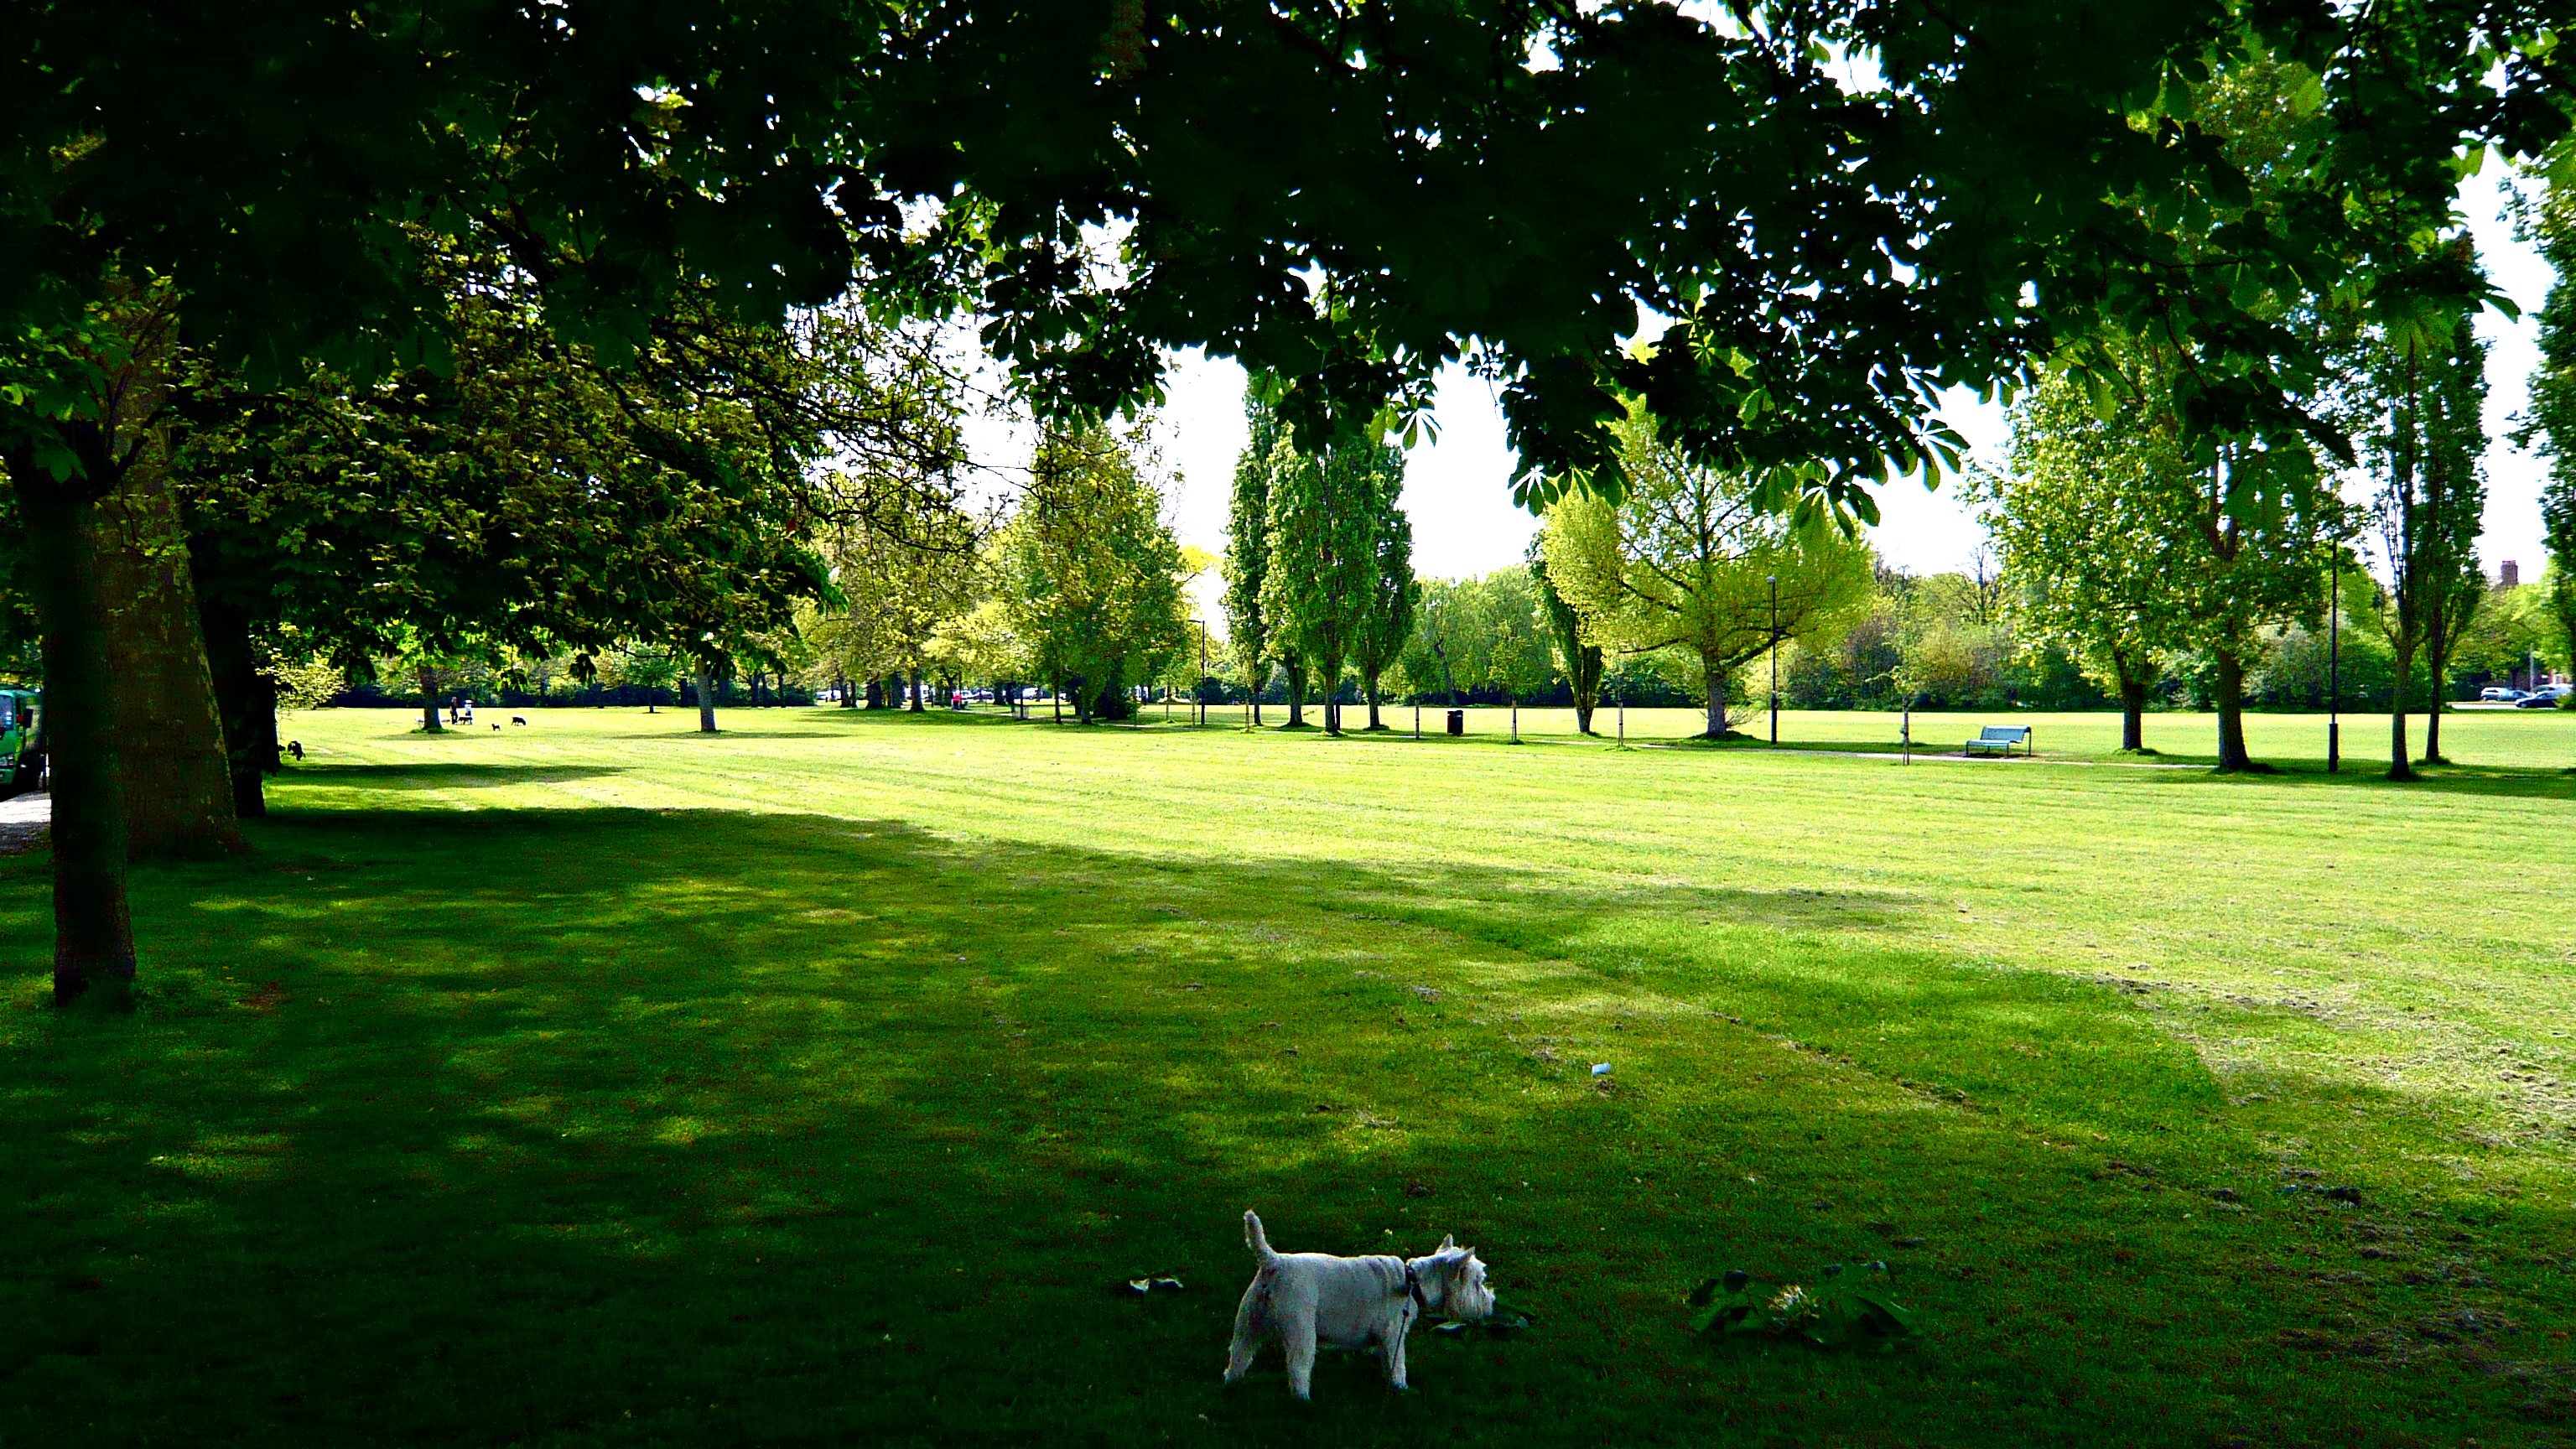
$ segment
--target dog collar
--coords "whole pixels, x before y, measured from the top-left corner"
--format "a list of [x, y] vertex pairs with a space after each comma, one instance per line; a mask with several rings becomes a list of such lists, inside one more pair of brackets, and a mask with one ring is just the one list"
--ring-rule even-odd
[[1421, 1288], [1418, 1273], [1414, 1266], [1407, 1263], [1404, 1272], [1404, 1288], [1406, 1293], [1423, 1316], [1428, 1316], [1429, 1311], [1426, 1298]]

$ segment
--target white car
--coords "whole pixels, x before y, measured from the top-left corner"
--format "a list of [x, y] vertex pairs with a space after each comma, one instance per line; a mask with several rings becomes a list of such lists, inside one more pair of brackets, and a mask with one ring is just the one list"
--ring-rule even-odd
[[2481, 702], [2517, 703], [2526, 697], [2524, 691], [2508, 686], [2492, 685], [2483, 688], [2479, 697]]

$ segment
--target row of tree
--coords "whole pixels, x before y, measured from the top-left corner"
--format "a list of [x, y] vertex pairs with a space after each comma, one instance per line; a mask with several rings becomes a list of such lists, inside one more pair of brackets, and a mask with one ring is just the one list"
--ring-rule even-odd
[[[2488, 494], [2482, 471], [2486, 352], [2466, 312], [2443, 311], [2348, 329], [2331, 339], [2338, 366], [2320, 400], [2356, 443], [2364, 496], [2352, 500], [2315, 482], [2333, 467], [2311, 439], [2292, 432], [2196, 455], [2178, 415], [2176, 361], [2144, 341], [2106, 339], [2095, 375], [2048, 377], [2015, 407], [2008, 466], [1975, 482], [2023, 629], [2075, 657], [2123, 703], [2126, 748], [2140, 748], [2140, 714], [2160, 679], [2181, 658], [2206, 659], [2214, 668], [2222, 766], [2248, 768], [2241, 719], [2250, 674], [2268, 641], [2292, 626], [2313, 634], [2331, 604], [2356, 605], [2391, 654], [2391, 775], [2412, 774], [2407, 721], [2415, 707], [2426, 710], [2425, 760], [2439, 761], [2442, 688], [2492, 593], [2475, 553]], [[2446, 253], [2452, 265], [2476, 266], [2463, 238]]]
[[2571, 654], [2576, 654], [2576, 144], [2562, 143], [2543, 187], [2520, 207], [2519, 228], [2553, 268], [2555, 279], [2539, 317], [2539, 361], [2530, 381], [2530, 405], [2516, 442], [2542, 451], [2550, 461], [2541, 501], [2544, 541], [2550, 560], [2552, 610]]
[[1339, 686], [1346, 664], [1357, 674], [1371, 730], [1381, 729], [1381, 687], [1411, 633], [1420, 593], [1411, 566], [1411, 526], [1400, 505], [1405, 451], [1371, 431], [1302, 450], [1257, 383], [1247, 406], [1248, 440], [1232, 481], [1223, 601], [1231, 653], [1248, 681], [1266, 681], [1274, 664], [1287, 676], [1289, 728], [1302, 728], [1311, 688], [1321, 686], [1325, 730], [1339, 734], [1343, 727]]
[[[1320, 459], [1423, 405], [1440, 367], [1466, 360], [1498, 379], [1529, 497], [1617, 491], [1617, 422], [1640, 401], [1676, 454], [1745, 482], [1756, 507], [1867, 519], [1873, 485], [1957, 454], [1933, 413], [1944, 384], [2013, 384], [2105, 337], [2152, 338], [2185, 458], [2253, 478], [2288, 434], [2341, 436], [2309, 403], [2326, 358], [2309, 313], [2458, 315], [2478, 288], [2439, 260], [2462, 155], [2536, 156], [2571, 129], [2569, 63], [2550, 0], [2418, 0], [2403, 6], [1741, 4], [1705, 20], [1670, 7], [1464, 3], [1428, 29], [1405, 7], [1150, 7], [1123, 0], [894, 8], [821, 4], [448, 8], [372, 0], [280, 10], [254, 27], [214, 0], [22, 6], [0, 30], [0, 441], [23, 580], [41, 622], [54, 772], [57, 999], [126, 1001], [135, 961], [122, 881], [131, 828], [125, 748], [206, 670], [252, 698], [223, 608], [239, 606], [292, 656], [395, 628], [356, 579], [368, 568], [472, 605], [458, 635], [581, 646], [637, 634], [711, 667], [834, 586], [817, 540], [857, 504], [826, 490], [833, 462], [884, 436], [939, 450], [880, 369], [839, 370], [795, 318], [842, 317], [859, 338], [902, 319], [968, 314], [1039, 414], [1069, 429], [1151, 400], [1169, 349], [1202, 345], [1269, 377], [1303, 456]], [[179, 592], [176, 466], [201, 368], [284, 430], [220, 472], [279, 502], [275, 535], [348, 540], [272, 562], [246, 537], [247, 583]], [[1598, 595], [1586, 623], [1619, 640], [1666, 632], [1648, 587]], [[253, 710], [217, 709], [216, 779], [265, 748]], [[1042, 662], [1088, 687], [1145, 659], [1086, 647]], [[2221, 79], [2264, 66], [2287, 78], [2248, 105]], [[1086, 587], [1049, 603], [1066, 617], [1119, 617]], [[1306, 659], [1343, 624], [1283, 618]], [[488, 448], [479, 427], [505, 417], [541, 446]], [[1640, 314], [1672, 319], [1663, 347], [1629, 349]], [[2259, 516], [2271, 490], [2226, 486], [2224, 508]], [[2271, 115], [2286, 144], [2240, 147]]]
[[1043, 428], [1024, 484], [995, 507], [971, 508], [961, 494], [905, 515], [878, 515], [823, 534], [818, 545], [829, 561], [831, 590], [801, 610], [794, 627], [762, 641], [766, 653], [811, 687], [836, 691], [845, 703], [896, 701], [920, 711], [935, 692], [977, 682], [1042, 685], [1083, 722], [1130, 717], [1141, 687], [1172, 678], [1196, 645], [1183, 590], [1207, 562], [1179, 545], [1165, 516], [1166, 504], [1142, 423], [1124, 432], [1096, 423]]

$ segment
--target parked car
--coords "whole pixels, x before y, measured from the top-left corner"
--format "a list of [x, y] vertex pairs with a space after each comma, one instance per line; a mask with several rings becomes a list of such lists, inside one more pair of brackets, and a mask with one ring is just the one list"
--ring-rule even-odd
[[2572, 692], [2576, 692], [2576, 686], [2562, 685], [2548, 685], [2536, 690], [2517, 702], [2517, 708], [2554, 708]]
[[2496, 703], [2518, 703], [2526, 697], [2525, 692], [2511, 686], [2491, 685], [2483, 688], [2479, 697], [2481, 702]]
[[0, 685], [0, 798], [30, 792], [45, 788], [46, 755], [41, 718], [41, 694], [38, 690]]

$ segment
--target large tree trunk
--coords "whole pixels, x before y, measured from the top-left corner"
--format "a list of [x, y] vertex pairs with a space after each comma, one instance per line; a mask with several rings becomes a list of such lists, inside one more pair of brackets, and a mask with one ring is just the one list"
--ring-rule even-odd
[[908, 711], [916, 713], [924, 712], [925, 708], [922, 691], [922, 671], [917, 663], [909, 669]]
[[416, 680], [421, 696], [425, 732], [436, 733], [445, 731], [440, 716], [440, 699], [441, 685], [436, 669], [422, 665], [416, 672]]
[[2218, 769], [2222, 771], [2246, 771], [2255, 768], [2245, 743], [2243, 713], [2244, 666], [2241, 656], [2231, 649], [2212, 651], [2217, 673]]
[[126, 886], [128, 843], [122, 771], [114, 722], [108, 647], [108, 602], [101, 590], [91, 501], [41, 473], [31, 452], [18, 452], [6, 460], [19, 502], [44, 638], [45, 693], [43, 722], [51, 777], [55, 1003], [116, 1011], [132, 1009], [136, 961]]
[[1380, 712], [1379, 677], [1372, 673], [1363, 680], [1368, 713], [1368, 732], [1377, 732], [1385, 728], [1382, 722]]
[[1334, 657], [1321, 661], [1321, 669], [1323, 693], [1322, 698], [1327, 734], [1341, 734], [1341, 706], [1338, 687], [1342, 662], [1340, 658]]
[[1704, 660], [1704, 680], [1706, 691], [1706, 722], [1705, 737], [1713, 740], [1723, 738], [1728, 730], [1725, 671], [1712, 661]]
[[1288, 679], [1289, 711], [1288, 728], [1305, 728], [1304, 701], [1306, 692], [1307, 672], [1303, 662], [1292, 658], [1283, 665]]
[[199, 607], [217, 710], [221, 721], [235, 813], [242, 818], [264, 817], [264, 776], [280, 770], [276, 714], [276, 682], [259, 669], [247, 614], [238, 608], [201, 595]]
[[2133, 753], [2143, 752], [2143, 719], [2148, 687], [2146, 679], [2134, 677], [2123, 670], [2118, 683], [2123, 718], [2121, 751]]
[[711, 668], [701, 662], [696, 668], [693, 681], [697, 698], [698, 732], [711, 734], [718, 733], [715, 709], [715, 683]]
[[112, 706], [126, 807], [129, 852], [134, 859], [235, 850], [242, 844], [225, 733], [219, 719], [182, 524], [156, 452], [131, 469], [93, 511], [94, 567], [107, 618], [106, 635]]
[[2391, 762], [2388, 779], [2402, 781], [2416, 778], [2408, 745], [2408, 717], [2412, 664], [2417, 642], [2405, 631], [2400, 631], [2393, 644], [2395, 670], [2391, 716]]

